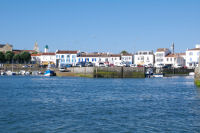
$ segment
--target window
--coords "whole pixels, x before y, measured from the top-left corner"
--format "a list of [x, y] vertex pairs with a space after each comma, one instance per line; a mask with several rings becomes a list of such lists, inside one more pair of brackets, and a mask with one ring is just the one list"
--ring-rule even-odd
[[70, 55], [67, 55], [67, 58], [70, 58]]
[[163, 62], [163, 59], [158, 59], [155, 61], [159, 62]]
[[169, 58], [167, 58], [167, 63], [169, 60]]
[[190, 52], [189, 55], [193, 55], [193, 52]]
[[64, 58], [64, 55], [61, 55], [61, 58]]
[[192, 62], [192, 58], [190, 58], [191, 63]]
[[162, 53], [157, 53], [156, 55], [157, 57], [161, 57], [165, 55]]

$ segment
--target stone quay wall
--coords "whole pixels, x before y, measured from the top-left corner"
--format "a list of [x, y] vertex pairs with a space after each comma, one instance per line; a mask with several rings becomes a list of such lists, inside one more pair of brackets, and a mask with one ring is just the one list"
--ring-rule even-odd
[[84, 74], [87, 78], [89, 74], [90, 76], [88, 77], [101, 78], [145, 78], [145, 68], [140, 68], [124, 67], [79, 67], [72, 67], [67, 69], [72, 73], [76, 73], [74, 74], [80, 75], [84, 77]]

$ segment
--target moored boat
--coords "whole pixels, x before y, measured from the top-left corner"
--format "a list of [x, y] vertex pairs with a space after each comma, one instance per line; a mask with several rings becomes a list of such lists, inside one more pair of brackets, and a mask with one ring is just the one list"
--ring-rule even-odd
[[44, 76], [54, 76], [54, 71], [53, 71], [49, 69], [45, 71]]
[[194, 76], [196, 74], [194, 72], [190, 72], [189, 75], [190, 76]]
[[6, 73], [8, 76], [15, 75], [16, 75], [16, 73], [11, 71], [7, 71]]
[[153, 77], [164, 77], [164, 74], [162, 73], [158, 73], [160, 74], [153, 74]]

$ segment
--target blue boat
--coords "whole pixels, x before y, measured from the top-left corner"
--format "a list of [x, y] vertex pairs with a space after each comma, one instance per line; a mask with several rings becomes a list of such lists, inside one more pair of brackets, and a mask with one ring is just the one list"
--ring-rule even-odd
[[54, 71], [53, 71], [49, 69], [45, 71], [44, 76], [54, 76]]

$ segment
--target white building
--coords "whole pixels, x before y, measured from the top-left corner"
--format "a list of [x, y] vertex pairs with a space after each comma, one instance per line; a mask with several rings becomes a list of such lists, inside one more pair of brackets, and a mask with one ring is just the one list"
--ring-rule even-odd
[[121, 61], [124, 63], [133, 64], [133, 55], [131, 54], [121, 54]]
[[56, 62], [56, 54], [54, 53], [41, 53], [41, 55], [40, 60], [42, 61], [40, 61], [42, 65], [54, 64], [55, 66]]
[[152, 65], [153, 67], [154, 63], [154, 56], [153, 51], [138, 51], [134, 56], [134, 64], [139, 65]]
[[40, 64], [41, 62], [41, 54], [31, 54], [31, 62], [35, 64]]
[[77, 61], [77, 57], [79, 56], [80, 52], [78, 51], [69, 51], [57, 50], [56, 53], [56, 65], [58, 66], [70, 64], [74, 66], [76, 65]]
[[196, 45], [196, 48], [192, 49], [188, 49], [186, 52], [186, 66], [189, 68], [193, 68], [197, 65], [199, 61], [200, 51], [200, 45]]
[[90, 53], [88, 54], [82, 54], [78, 57], [77, 58], [78, 62], [90, 62], [97, 66], [98, 66], [99, 63], [103, 63], [117, 65], [119, 63], [121, 63], [120, 55], [118, 54], [105, 54], [99, 53], [93, 54], [95, 53]]
[[182, 58], [181, 54], [177, 53], [175, 54], [171, 54], [167, 55], [164, 59], [164, 64], [167, 65], [171, 65], [171, 66], [176, 68], [177, 67], [184, 67], [185, 65], [185, 61], [183, 57]]
[[55, 66], [56, 62], [56, 58], [55, 53], [40, 53], [38, 54], [31, 54], [31, 60], [34, 64], [35, 63], [43, 65], [54, 64]]
[[169, 49], [165, 48], [161, 48], [157, 49], [157, 51], [155, 53], [155, 65], [153, 66], [158, 67], [165, 65], [165, 57], [171, 53]]

